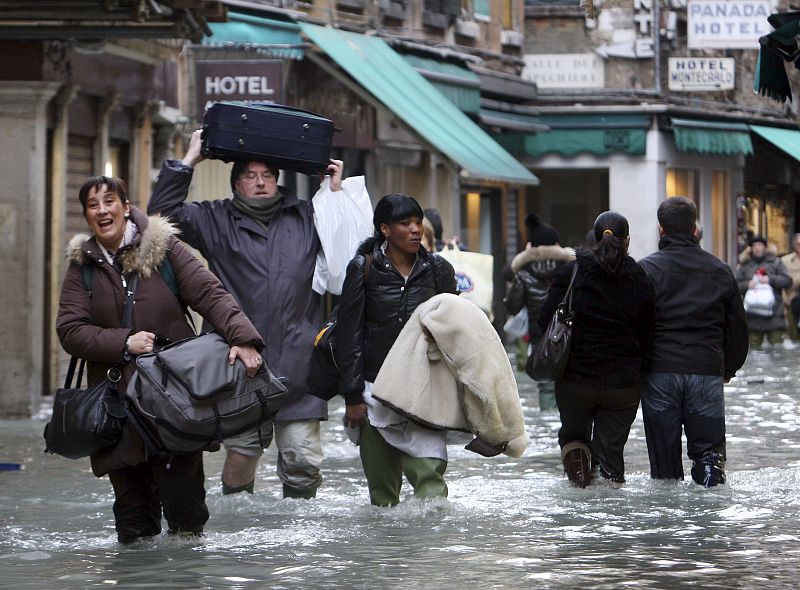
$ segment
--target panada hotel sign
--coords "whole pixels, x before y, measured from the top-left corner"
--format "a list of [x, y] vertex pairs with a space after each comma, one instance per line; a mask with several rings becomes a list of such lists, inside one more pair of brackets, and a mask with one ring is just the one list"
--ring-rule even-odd
[[687, 10], [688, 48], [693, 49], [711, 48], [726, 49], [758, 49], [758, 38], [773, 31], [766, 18], [773, 12], [771, 0], [689, 0]]

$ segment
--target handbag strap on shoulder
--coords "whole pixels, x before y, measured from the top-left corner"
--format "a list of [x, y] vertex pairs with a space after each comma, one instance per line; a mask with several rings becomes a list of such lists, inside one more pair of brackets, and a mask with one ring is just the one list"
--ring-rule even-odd
[[572, 300], [573, 286], [577, 273], [578, 267], [578, 263], [576, 259], [571, 276], [571, 278], [567, 289], [562, 300], [562, 304], [567, 303], [567, 313], [571, 312], [572, 306]]

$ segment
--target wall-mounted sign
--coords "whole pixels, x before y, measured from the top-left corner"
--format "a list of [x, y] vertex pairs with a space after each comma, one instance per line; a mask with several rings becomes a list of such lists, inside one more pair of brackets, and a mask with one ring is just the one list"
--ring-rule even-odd
[[274, 60], [249, 61], [243, 60], [221, 60], [217, 61], [196, 61], [195, 66], [195, 75], [198, 100], [197, 104], [201, 112], [213, 102], [225, 100], [245, 100], [280, 103], [282, 98], [282, 62]]
[[704, 58], [682, 57], [670, 57], [668, 67], [669, 91], [714, 91], [735, 89], [735, 58]]
[[767, 19], [771, 12], [770, 0], [689, 0], [687, 10], [688, 48], [754, 49], [758, 48], [758, 38], [771, 32]]
[[521, 74], [522, 78], [536, 83], [539, 88], [544, 89], [573, 88], [603, 88], [605, 84], [605, 65], [603, 60], [597, 55], [590, 53], [584, 54], [528, 54], [524, 56], [525, 65]]

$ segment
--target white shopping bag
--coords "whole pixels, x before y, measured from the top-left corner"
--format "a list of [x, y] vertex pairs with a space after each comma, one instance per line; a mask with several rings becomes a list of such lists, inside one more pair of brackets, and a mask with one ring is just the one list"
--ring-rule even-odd
[[753, 279], [756, 283], [755, 287], [749, 288], [746, 292], [743, 300], [745, 311], [748, 313], [764, 317], [771, 317], [774, 312], [774, 308], [775, 298], [773, 288], [768, 284], [759, 282], [758, 275], [754, 275]]
[[450, 248], [445, 248], [437, 254], [450, 262], [454, 268], [457, 285], [462, 297], [474, 303], [492, 319], [493, 275], [493, 256], [479, 253], [463, 251], [456, 246]]
[[314, 207], [314, 224], [323, 248], [317, 257], [312, 287], [318, 293], [322, 294], [328, 291], [336, 295], [341, 294], [346, 272], [347, 265], [354, 256], [357, 248], [364, 240], [373, 234], [372, 218], [373, 214], [372, 207], [363, 176], [352, 177], [342, 180], [342, 191], [331, 191], [330, 180], [326, 175], [312, 200]]

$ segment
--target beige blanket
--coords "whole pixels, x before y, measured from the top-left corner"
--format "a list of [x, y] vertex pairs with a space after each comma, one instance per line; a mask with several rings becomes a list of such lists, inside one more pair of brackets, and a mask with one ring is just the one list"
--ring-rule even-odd
[[390, 351], [374, 383], [373, 396], [417, 422], [439, 428], [469, 432], [494, 445], [508, 444], [504, 453], [515, 458], [521, 456], [528, 444], [517, 386], [508, 357], [501, 341], [485, 314], [470, 302], [451, 294], [441, 294], [420, 305], [411, 317]]

